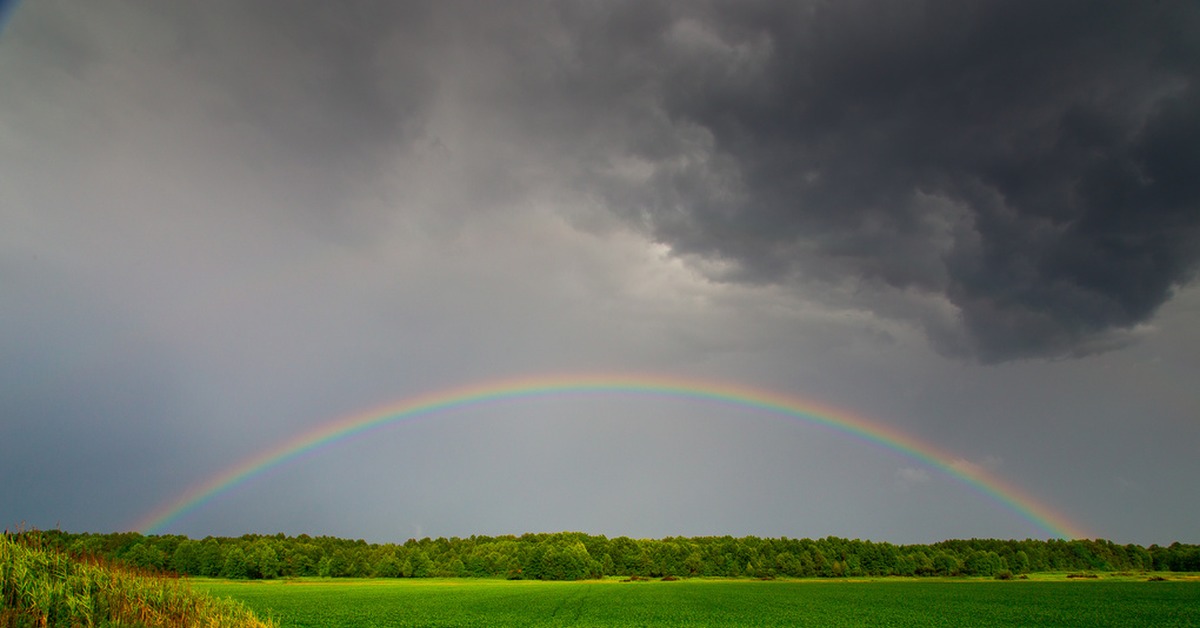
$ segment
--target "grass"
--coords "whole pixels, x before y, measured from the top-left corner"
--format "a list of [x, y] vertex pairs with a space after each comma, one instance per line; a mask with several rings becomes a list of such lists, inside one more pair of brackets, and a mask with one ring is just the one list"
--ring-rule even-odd
[[1000, 582], [992, 580], [932, 580], [802, 581], [686, 580], [675, 582], [620, 582], [616, 580], [577, 582], [540, 582], [488, 580], [305, 580], [262, 582], [196, 581], [193, 586], [243, 601], [254, 610], [279, 618], [282, 628], [297, 627], [515, 626], [530, 627], [577, 626], [612, 627], [655, 626], [878, 626], [901, 627], [976, 626], [985, 628], [1009, 626], [1200, 626], [1200, 581], [1145, 582], [1146, 576], [1096, 580], [1068, 580], [1061, 574], [1054, 578]]
[[242, 604], [191, 590], [186, 581], [94, 561], [75, 559], [64, 554], [39, 547], [37, 533], [22, 535], [19, 542], [7, 534], [0, 535], [0, 628], [65, 627], [135, 628], [158, 627], [183, 628], [275, 628], [275, 622], [260, 620]]

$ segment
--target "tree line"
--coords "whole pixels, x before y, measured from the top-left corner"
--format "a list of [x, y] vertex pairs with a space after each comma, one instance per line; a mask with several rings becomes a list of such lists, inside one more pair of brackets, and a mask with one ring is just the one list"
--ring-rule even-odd
[[251, 535], [194, 539], [177, 535], [71, 533], [55, 530], [22, 533], [42, 535], [40, 542], [75, 555], [100, 557], [147, 569], [169, 571], [184, 575], [248, 579], [299, 577], [469, 577], [550, 580], [574, 580], [614, 576], [655, 578], [668, 577], [831, 578], [865, 576], [982, 576], [1005, 577], [1036, 572], [1200, 571], [1200, 545], [1121, 545], [1105, 540], [951, 540], [921, 545], [904, 545], [831, 537], [812, 539], [741, 537], [671, 537], [660, 539], [637, 539], [570, 532], [538, 534], [411, 539], [402, 544], [379, 544], [326, 536]]

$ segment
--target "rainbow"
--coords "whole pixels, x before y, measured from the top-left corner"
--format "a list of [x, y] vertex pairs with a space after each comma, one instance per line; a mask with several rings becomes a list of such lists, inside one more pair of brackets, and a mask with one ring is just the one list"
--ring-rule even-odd
[[536, 397], [591, 393], [616, 393], [704, 400], [763, 411], [830, 428], [858, 439], [872, 443], [919, 461], [954, 478], [1008, 508], [1053, 538], [1087, 538], [1081, 528], [1043, 503], [984, 468], [966, 463], [952, 453], [886, 425], [872, 421], [843, 410], [800, 398], [726, 382], [659, 375], [630, 374], [536, 376], [478, 383], [422, 395], [330, 421], [253, 455], [188, 488], [185, 492], [155, 509], [134, 524], [133, 528], [152, 535], [215, 497], [268, 470], [315, 451], [377, 428], [455, 408]]

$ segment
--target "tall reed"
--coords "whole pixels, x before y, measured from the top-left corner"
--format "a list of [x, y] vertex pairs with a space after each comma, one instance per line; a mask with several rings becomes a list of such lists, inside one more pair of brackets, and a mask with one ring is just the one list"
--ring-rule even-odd
[[7, 532], [0, 536], [0, 628], [82, 627], [93, 628], [119, 627], [210, 628], [276, 628], [276, 622], [261, 620], [241, 604], [228, 599], [219, 599], [190, 589], [185, 581], [175, 577], [142, 571], [94, 559], [77, 558], [43, 547], [36, 531], [11, 535]]

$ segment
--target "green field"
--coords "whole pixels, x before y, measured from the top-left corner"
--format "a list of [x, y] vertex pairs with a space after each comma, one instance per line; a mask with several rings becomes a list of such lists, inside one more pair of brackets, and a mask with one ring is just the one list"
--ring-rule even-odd
[[890, 627], [1107, 626], [1200, 626], [1200, 581], [1147, 582], [1143, 579], [1075, 581], [1045, 579], [1001, 582], [989, 580], [767, 581], [689, 580], [670, 582], [621, 582], [617, 581], [553, 582], [452, 579], [446, 580], [320, 580], [240, 582], [197, 579], [192, 586], [243, 601], [260, 615], [278, 619], [283, 627], [532, 626], [586, 626], [609, 627], [656, 626], [886, 626]]

